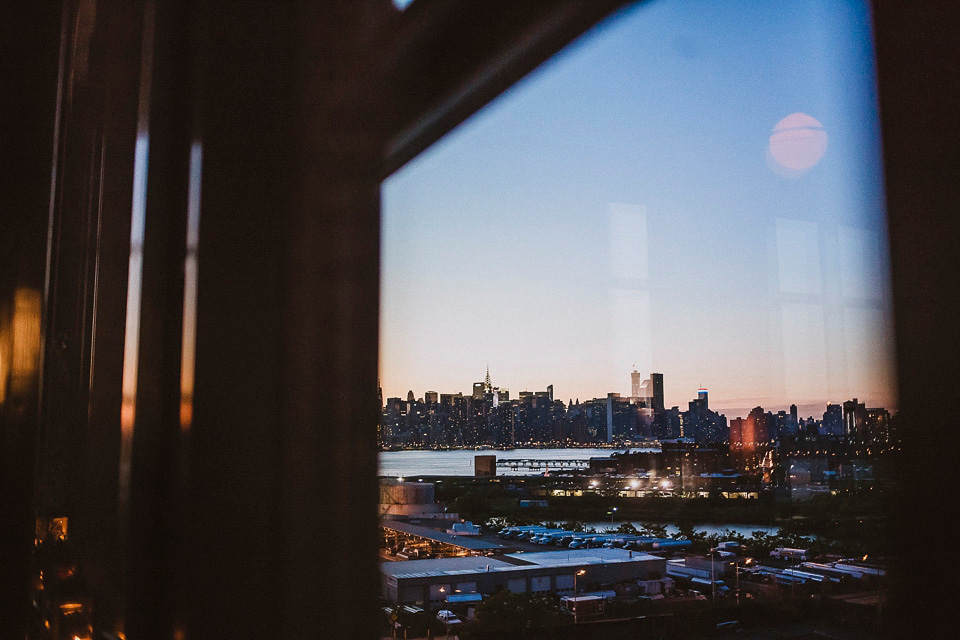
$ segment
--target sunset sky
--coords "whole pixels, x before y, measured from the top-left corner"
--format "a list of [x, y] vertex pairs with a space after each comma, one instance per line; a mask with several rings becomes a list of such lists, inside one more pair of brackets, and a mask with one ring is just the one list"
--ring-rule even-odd
[[383, 242], [380, 365], [384, 396], [406, 396], [407, 391], [468, 392], [489, 365], [493, 383], [516, 393], [554, 385], [556, 397], [582, 399], [630, 392], [630, 370], [664, 373], [666, 404], [685, 407], [700, 385], [709, 388], [711, 406], [734, 418], [758, 404], [775, 411], [797, 402], [803, 415], [823, 413], [823, 403], [857, 397], [868, 405], [896, 408], [891, 375], [885, 226], [869, 11], [863, 2], [705, 2], [661, 0], [624, 11], [585, 36], [388, 179], [383, 185]]

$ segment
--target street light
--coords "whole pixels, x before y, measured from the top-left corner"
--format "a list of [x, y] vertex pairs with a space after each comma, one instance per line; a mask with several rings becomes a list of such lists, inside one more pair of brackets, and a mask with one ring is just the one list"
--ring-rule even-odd
[[617, 511], [617, 507], [612, 507], [610, 512], [611, 518], [611, 523], [613, 523], [614, 517], [615, 512]]
[[737, 607], [740, 608], [740, 600], [739, 577], [739, 559], [735, 559], [735, 589], [737, 601]]
[[714, 567], [715, 549], [710, 549], [711, 567], [711, 595], [712, 601], [715, 605], [716, 595], [716, 584], [714, 572]]
[[578, 592], [577, 585], [577, 577], [585, 574], [586, 573], [585, 569], [581, 569], [575, 573], [574, 578], [574, 603], [575, 625], [578, 621], [578, 616], [579, 602], [580, 601], [576, 600]]

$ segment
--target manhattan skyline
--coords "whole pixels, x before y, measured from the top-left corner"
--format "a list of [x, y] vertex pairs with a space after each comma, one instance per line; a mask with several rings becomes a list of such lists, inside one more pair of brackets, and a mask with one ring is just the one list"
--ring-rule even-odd
[[[489, 363], [495, 384], [516, 393], [554, 386], [556, 398], [594, 398], [613, 392], [630, 395], [629, 371], [664, 373], [666, 405], [685, 405], [702, 385], [710, 389], [712, 406], [723, 412], [752, 407], [821, 406], [855, 397], [871, 406], [897, 407], [891, 371], [887, 258], [869, 13], [864, 2], [802, 2], [773, 7], [757, 2], [723, 3], [647, 3], [616, 16], [510, 90], [384, 183], [380, 374], [384, 396], [405, 397], [408, 391], [467, 392]], [[796, 133], [800, 164], [782, 161]]]

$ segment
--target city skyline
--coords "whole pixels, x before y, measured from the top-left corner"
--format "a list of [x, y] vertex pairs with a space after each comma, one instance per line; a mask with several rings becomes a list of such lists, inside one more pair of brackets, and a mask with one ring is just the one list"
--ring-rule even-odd
[[488, 362], [498, 384], [515, 392], [555, 387], [557, 398], [594, 398], [613, 392], [629, 395], [631, 368], [664, 373], [666, 404], [683, 406], [702, 384], [723, 412], [755, 407], [818, 406], [857, 397], [873, 406], [897, 408], [891, 365], [890, 301], [869, 8], [864, 2], [733, 3], [722, 7], [680, 1], [646, 4], [621, 13], [544, 66], [384, 182], [382, 193], [381, 379], [385, 395], [405, 397], [408, 390], [467, 391]]
[[[381, 390], [384, 403], [388, 398], [399, 398], [406, 401], [411, 391], [417, 401], [424, 400], [426, 393], [447, 394], [470, 396], [474, 386], [491, 380], [493, 388], [501, 389], [509, 393], [509, 400], [516, 400], [521, 392], [526, 393], [544, 392], [550, 386], [554, 394], [554, 398], [567, 404], [572, 400], [583, 402], [606, 398], [606, 393], [595, 396], [580, 396], [562, 393], [549, 383], [537, 388], [515, 388], [496, 382], [496, 376], [487, 369], [485, 374], [462, 389], [453, 389], [430, 387], [423, 389], [410, 389], [398, 394], [389, 394]], [[729, 400], [717, 397], [710, 391], [710, 407], [729, 418], [746, 417], [755, 407], [760, 407], [767, 411], [789, 411], [791, 406], [795, 404], [800, 417], [818, 417], [829, 405], [840, 405], [852, 399], [864, 401], [855, 392], [851, 397], [827, 399], [821, 402], [804, 404], [789, 402], [783, 405], [767, 405], [759, 404], [736, 406]], [[673, 402], [669, 399], [683, 394], [679, 391], [672, 395], [665, 392], [669, 385], [664, 382], [664, 404], [666, 408], [684, 407], [691, 401], [697, 398], [700, 392], [709, 391], [710, 387], [706, 385], [691, 389], [685, 398]], [[615, 393], [624, 398], [638, 397], [629, 392], [611, 390], [607, 393]], [[874, 405], [867, 402], [866, 406], [887, 409], [895, 413], [897, 408], [880, 404]], [[643, 381], [648, 381], [649, 377], [657, 372], [639, 372]]]

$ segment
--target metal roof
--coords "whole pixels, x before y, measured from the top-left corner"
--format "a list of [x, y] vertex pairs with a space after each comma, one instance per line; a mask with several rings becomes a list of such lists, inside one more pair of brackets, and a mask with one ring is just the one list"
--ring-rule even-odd
[[469, 550], [492, 550], [506, 548], [502, 545], [464, 536], [460, 536], [421, 526], [399, 521], [381, 521], [380, 527], [448, 544]]
[[491, 570], [504, 567], [513, 567], [511, 563], [504, 562], [494, 557], [486, 557], [471, 556], [467, 557], [442, 558], [415, 560], [400, 562], [380, 562], [380, 573], [391, 576], [416, 577], [422, 577], [438, 575], [464, 575], [487, 571], [488, 565]]
[[[381, 562], [380, 569], [384, 575], [407, 578], [420, 577], [469, 575], [478, 573], [510, 571], [514, 572], [533, 571], [550, 567], [566, 567], [573, 568], [598, 565], [656, 561], [663, 562], [663, 558], [649, 554], [618, 549], [591, 549], [587, 550], [538, 552], [511, 554], [498, 557], [466, 557], [429, 559], [400, 562]], [[523, 563], [518, 566], [518, 560]]]
[[531, 552], [523, 553], [507, 554], [504, 559], [511, 558], [519, 559], [538, 566], [572, 566], [657, 560], [663, 560], [660, 557], [646, 553], [616, 548], [596, 548], [592, 549], [581, 549], [566, 551]]

